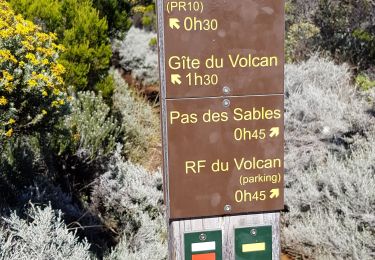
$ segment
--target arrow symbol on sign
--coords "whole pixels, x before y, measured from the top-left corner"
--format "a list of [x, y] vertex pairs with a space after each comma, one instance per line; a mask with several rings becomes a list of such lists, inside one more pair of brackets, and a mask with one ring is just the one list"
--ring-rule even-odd
[[270, 136], [271, 138], [276, 137], [278, 137], [280, 133], [280, 128], [278, 127], [274, 127], [270, 129]]
[[171, 80], [172, 84], [175, 84], [180, 85], [182, 83], [181, 80], [181, 76], [178, 74], [171, 74]]
[[170, 18], [169, 21], [169, 25], [171, 29], [178, 29], [176, 30], [180, 29], [180, 24], [178, 23], [180, 23], [179, 19], [175, 18]]
[[280, 194], [278, 187], [277, 189], [273, 189], [269, 192], [271, 193], [270, 197], [271, 199], [278, 198]]

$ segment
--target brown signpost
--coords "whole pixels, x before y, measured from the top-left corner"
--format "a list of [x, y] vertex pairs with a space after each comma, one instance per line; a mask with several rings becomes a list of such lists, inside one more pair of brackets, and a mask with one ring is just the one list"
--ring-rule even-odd
[[[159, 52], [161, 87], [161, 107], [164, 165], [164, 186], [168, 220], [170, 221], [170, 259], [199, 259], [199, 255], [210, 257], [218, 252], [203, 250], [194, 253], [192, 248], [201, 248], [204, 244], [187, 245], [188, 241], [194, 241], [194, 235], [188, 236], [189, 231], [202, 232], [200, 237], [206, 237], [210, 229], [223, 231], [222, 239], [226, 244], [216, 245], [215, 250], [221, 247], [222, 259], [252, 259], [262, 257], [266, 260], [270, 249], [273, 260], [279, 258], [279, 213], [266, 213], [283, 210], [284, 196], [283, 186], [284, 165], [284, 1], [266, 0], [224, 0], [182, 1], [158, 0]], [[236, 228], [251, 227], [251, 233], [256, 235], [262, 225], [269, 226], [272, 231], [272, 245], [245, 242], [233, 237], [247, 229], [236, 232]], [[254, 216], [248, 213], [262, 213]], [[243, 243], [242, 247], [235, 243]]]

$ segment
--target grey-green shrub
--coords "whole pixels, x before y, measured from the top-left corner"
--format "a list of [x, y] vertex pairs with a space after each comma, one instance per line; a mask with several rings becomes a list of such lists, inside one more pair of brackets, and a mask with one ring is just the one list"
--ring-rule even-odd
[[30, 202], [37, 205], [50, 205], [51, 208], [55, 209], [59, 209], [63, 214], [64, 220], [68, 221], [80, 219], [80, 224], [88, 225], [89, 224], [94, 225], [99, 223], [83, 223], [86, 219], [81, 216], [85, 215], [85, 209], [79, 206], [74, 199], [72, 195], [65, 192], [59, 186], [55, 186], [54, 184], [40, 176], [36, 176], [38, 177], [34, 177], [33, 184], [23, 188], [22, 192], [18, 197], [18, 206], [22, 206], [27, 204]]
[[[107, 172], [98, 179], [93, 189], [92, 198], [92, 210], [102, 217], [104, 222], [118, 233], [122, 234], [122, 241], [112, 254], [118, 257], [113, 259], [129, 259], [120, 257], [131, 253], [145, 251], [146, 248], [157, 248], [161, 250], [159, 253], [163, 255], [166, 251], [166, 228], [164, 224], [163, 203], [162, 180], [160, 172], [150, 173], [140, 166], [135, 165], [123, 159], [120, 154], [121, 147], [118, 147], [109, 164]], [[149, 255], [156, 252], [149, 251]], [[163, 259], [161, 258], [149, 258], [152, 259]], [[138, 258], [141, 259], [149, 259], [147, 258]]]
[[375, 130], [369, 139], [357, 145], [352, 155], [347, 159], [338, 159], [333, 156], [328, 156], [325, 163], [301, 173], [299, 177], [295, 182], [292, 189], [287, 190], [287, 202], [291, 211], [285, 215], [285, 223], [283, 229], [283, 244], [316, 259], [352, 259], [369, 260], [375, 258], [375, 242], [374, 238], [375, 226], [374, 204], [375, 200], [375, 175], [374, 171], [375, 165]]
[[308, 61], [294, 65], [287, 65], [285, 82], [286, 94], [285, 104], [286, 170], [286, 205], [289, 212], [283, 214], [282, 240], [284, 248], [291, 249], [314, 259], [374, 259], [374, 250], [375, 174], [375, 126], [375, 119], [371, 112], [371, 94], [359, 93], [350, 83], [350, 74], [347, 65], [336, 65], [331, 61], [314, 57]]
[[118, 245], [114, 249], [110, 254], [105, 257], [105, 260], [133, 260], [148, 259], [163, 260], [167, 259], [168, 252], [167, 249], [167, 237], [166, 233], [167, 231], [165, 219], [160, 217], [155, 220], [150, 219], [147, 215], [143, 215], [141, 219], [141, 226], [137, 233], [131, 241], [127, 240], [125, 234]]
[[94, 158], [97, 156], [107, 155], [113, 151], [115, 147], [116, 141], [120, 137], [121, 128], [118, 124], [117, 120], [110, 114], [110, 107], [106, 105], [101, 96], [97, 95], [93, 92], [79, 92], [72, 102], [72, 112], [66, 119], [66, 124], [71, 131], [72, 136], [76, 145], [77, 154], [85, 157]]
[[[299, 171], [318, 164], [324, 161], [327, 154], [331, 151], [335, 151], [340, 154], [345, 155], [346, 151], [345, 146], [352, 142], [350, 136], [354, 133], [366, 128], [368, 124], [369, 116], [365, 113], [366, 107], [366, 103], [360, 98], [354, 87], [350, 85], [350, 75], [349, 68], [345, 65], [336, 65], [331, 61], [314, 56], [307, 61], [300, 64], [287, 65], [285, 73], [285, 109], [286, 145], [286, 167], [289, 172], [299, 174]], [[291, 181], [298, 177], [292, 176]]]
[[368, 93], [367, 98], [369, 103], [371, 107], [371, 110], [369, 112], [374, 114], [375, 116], [375, 88], [372, 88], [372, 89], [368, 91]]
[[121, 114], [122, 120], [122, 126], [124, 133], [124, 146], [125, 152], [133, 162], [138, 162], [147, 159], [147, 152], [151, 147], [160, 143], [160, 132], [159, 119], [152, 107], [147, 101], [132, 91], [122, 78], [119, 72], [113, 71], [110, 73], [113, 75], [115, 83], [115, 88], [113, 98], [113, 109]]
[[91, 259], [89, 252], [89, 246], [86, 241], [80, 242], [73, 231], [71, 233], [62, 220], [61, 212], [54, 212], [50, 206], [43, 208], [35, 205], [31, 205], [27, 219], [22, 219], [13, 212], [9, 218], [4, 219], [5, 223], [5, 227], [0, 227], [0, 260], [27, 260], [32, 259], [45, 260], [49, 259], [64, 260], [87, 260]]
[[146, 85], [150, 84], [154, 84], [158, 82], [158, 56], [156, 51], [154, 47], [150, 46], [150, 42], [156, 37], [155, 33], [147, 31], [133, 27], [132, 26], [127, 33], [125, 37], [121, 42], [115, 41], [113, 47], [115, 52], [118, 51], [120, 59], [119, 63], [126, 72], [131, 72], [133, 77], [137, 79]]

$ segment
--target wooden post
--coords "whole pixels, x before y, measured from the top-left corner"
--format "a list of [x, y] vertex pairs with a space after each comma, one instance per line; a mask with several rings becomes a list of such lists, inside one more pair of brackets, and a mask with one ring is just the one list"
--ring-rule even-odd
[[[163, 166], [164, 190], [169, 230], [169, 260], [192, 260], [186, 258], [185, 235], [194, 232], [222, 231], [222, 245], [215, 245], [221, 248], [223, 260], [254, 259], [250, 249], [248, 258], [237, 258], [235, 250], [235, 233], [237, 229], [272, 226], [272, 257], [258, 260], [280, 260], [280, 215], [277, 211], [283, 208], [283, 140], [284, 24], [283, 1], [265, 0], [217, 0], [185, 1], [157, 0], [159, 61], [161, 96], [161, 115], [163, 139]], [[239, 169], [232, 163], [229, 170], [222, 169], [224, 178], [214, 175], [213, 165], [222, 159], [230, 162], [242, 154], [253, 158], [248, 160], [247, 169]], [[226, 131], [241, 127], [247, 131], [256, 129], [257, 140], [230, 139]], [[253, 122], [244, 122], [240, 120], [224, 121], [225, 116], [233, 118], [234, 108], [252, 111]], [[224, 114], [223, 119], [214, 124], [209, 120], [200, 121], [205, 111], [218, 111], [218, 118]], [[207, 61], [209, 57], [226, 59], [224, 67], [208, 65]], [[264, 179], [268, 179], [268, 184], [260, 183]], [[261, 168], [268, 162], [268, 169]], [[205, 138], [194, 138], [202, 134]], [[181, 120], [181, 114], [187, 115]], [[203, 81], [207, 75], [207, 82]]]

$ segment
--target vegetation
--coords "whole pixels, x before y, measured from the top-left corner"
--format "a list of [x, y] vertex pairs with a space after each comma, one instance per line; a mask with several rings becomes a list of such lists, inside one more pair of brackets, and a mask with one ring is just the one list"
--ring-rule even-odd
[[320, 43], [324, 49], [328, 50], [332, 55], [342, 61], [347, 61], [361, 69], [366, 69], [370, 66], [374, 66], [375, 54], [375, 28], [373, 22], [375, 15], [375, 7], [371, 0], [361, 0], [354, 2], [350, 1], [320, 0], [317, 11], [313, 18], [315, 22], [320, 29], [322, 39]]
[[118, 51], [119, 55], [119, 65], [126, 71], [131, 71], [132, 76], [144, 84], [155, 84], [158, 80], [158, 64], [157, 53], [154, 47], [150, 44], [156, 36], [156, 34], [151, 32], [132, 27], [122, 41], [117, 41], [115, 51]]
[[42, 131], [56, 120], [65, 110], [68, 102], [63, 80], [62, 75], [66, 69], [57, 60], [60, 51], [64, 49], [61, 45], [55, 44], [56, 36], [51, 33], [47, 34], [42, 32], [41, 28], [15, 14], [5, 2], [0, 2], [0, 17], [1, 21], [0, 28], [0, 55], [1, 59], [0, 64], [0, 144], [4, 145], [4, 141], [16, 135], [26, 134], [35, 131]]
[[149, 30], [156, 30], [155, 0], [94, 0], [93, 3], [94, 7], [98, 10], [101, 16], [106, 18], [108, 22], [109, 30], [110, 34], [112, 38], [123, 37], [128, 30], [133, 25], [137, 27]]
[[374, 226], [374, 208], [371, 204], [375, 199], [375, 194], [372, 188], [375, 183], [373, 152], [375, 148], [375, 119], [373, 115], [374, 100], [369, 98], [369, 93], [358, 93], [350, 83], [350, 75], [347, 65], [335, 65], [332, 61], [313, 58], [298, 65], [287, 65], [286, 70], [286, 115], [286, 155], [285, 159], [286, 171], [286, 206], [288, 210], [283, 216], [282, 240], [285, 248], [296, 251], [303, 255], [320, 259], [372, 259]]
[[102, 96], [97, 96], [92, 92], [78, 92], [76, 97], [72, 102], [72, 110], [70, 115], [66, 117], [65, 123], [66, 127], [66, 130], [70, 131], [70, 136], [74, 137], [71, 149], [76, 153], [83, 154], [91, 159], [96, 157], [110, 154], [114, 150], [116, 142], [120, 135], [121, 129], [116, 119], [110, 115], [110, 109], [104, 102]]
[[74, 232], [70, 231], [63, 222], [61, 211], [54, 212], [51, 207], [42, 208], [31, 204], [27, 216], [29, 220], [22, 219], [13, 212], [9, 218], [4, 218], [5, 224], [8, 228], [5, 230], [0, 230], [0, 259], [5, 260], [47, 259], [65, 259], [78, 260], [82, 259], [87, 260], [91, 259], [89, 249], [89, 244], [85, 241], [79, 242]]
[[[0, 259], [167, 259], [167, 231], [164, 218], [162, 179], [160, 171], [161, 145], [157, 98], [152, 104], [139, 92], [150, 86], [157, 92], [158, 74], [155, 4], [154, 0], [0, 0]], [[282, 239], [284, 251], [313, 259], [374, 259], [375, 145], [375, 28], [374, 24], [375, 6], [370, 0], [350, 1], [324, 0], [313, 1], [288, 0], [286, 4], [286, 59], [288, 63], [285, 67], [286, 209], [282, 216]]]
[[[14, 7], [32, 21], [26, 20], [20, 15], [16, 15], [8, 3], [0, 0], [1, 27], [0, 44], [1, 55], [0, 94], [1, 98], [0, 135], [1, 148], [0, 161], [0, 199], [1, 259], [25, 259], [38, 251], [43, 258], [77, 259], [82, 258], [103, 257], [115, 243], [115, 235], [110, 233], [111, 220], [87, 213], [88, 209], [96, 210], [100, 206], [95, 204], [95, 198], [92, 188], [111, 167], [113, 154], [117, 151], [118, 162], [130, 158], [134, 161], [148, 161], [148, 150], [159, 143], [158, 119], [151, 105], [141, 97], [126, 84], [119, 73], [113, 69], [108, 72], [109, 52], [107, 21], [99, 16], [90, 1], [10, 1]], [[143, 218], [139, 227], [149, 228], [156, 215], [150, 215], [148, 223], [141, 210], [135, 215]], [[124, 234], [124, 241], [134, 241], [125, 230], [127, 223], [122, 222], [117, 234]], [[24, 206], [28, 201], [50, 206], [44, 209], [32, 205], [29, 213]], [[32, 232], [45, 232], [30, 242]], [[90, 68], [82, 73], [74, 73], [81, 68]], [[157, 217], [161, 223], [163, 218], [160, 210]], [[45, 244], [51, 245], [44, 250], [38, 248]], [[159, 190], [158, 208], [162, 204]], [[136, 250], [134, 246], [128, 248], [130, 253]], [[142, 170], [145, 179], [150, 174]], [[86, 225], [93, 228], [75, 228]], [[77, 232], [70, 232], [72, 225]], [[97, 92], [87, 91], [82, 89], [93, 89]], [[68, 250], [78, 251], [71, 255]], [[142, 239], [143, 230], [137, 239]], [[115, 147], [125, 147], [118, 151]], [[161, 188], [160, 181], [156, 185]]]
[[103, 218], [106, 223], [111, 223], [111, 228], [122, 235], [122, 239], [121, 246], [114, 250], [107, 259], [134, 259], [141, 254], [145, 257], [137, 259], [166, 259], [167, 251], [167, 237], [164, 216], [161, 172], [151, 173], [147, 172], [143, 167], [137, 166], [124, 160], [120, 155], [121, 147], [117, 147], [117, 151], [111, 159], [108, 167], [108, 171], [101, 176], [93, 190], [92, 199], [92, 204], [93, 210]]
[[148, 151], [159, 144], [161, 139], [159, 125], [159, 118], [155, 113], [152, 106], [149, 104], [142, 98], [134, 94], [121, 77], [118, 72], [113, 72], [114, 81], [116, 85], [113, 98], [113, 109], [121, 115], [122, 121], [122, 127], [124, 134], [123, 142], [125, 151], [131, 161], [136, 162], [145, 162], [149, 160], [148, 155]]
[[93, 4], [99, 12], [101, 17], [105, 17], [108, 23], [108, 26], [110, 31], [110, 35], [113, 37], [119, 36], [123, 34], [130, 28], [131, 24], [131, 18], [129, 14], [131, 10], [132, 3], [127, 0], [93, 0]]
[[[302, 60], [315, 51], [326, 52], [333, 57], [339, 62], [349, 62], [357, 71], [366, 70], [374, 67], [375, 53], [375, 28], [374, 24], [375, 12], [375, 7], [372, 1], [367, 0], [351, 1], [323, 0], [315, 1], [288, 0], [286, 4], [286, 12], [287, 16], [286, 27], [288, 36], [287, 47], [288, 61]], [[307, 47], [304, 50], [305, 54], [301, 55], [301, 48], [294, 49], [295, 46]], [[293, 33], [298, 29], [301, 33]]]
[[366, 75], [368, 74], [362, 72], [356, 77], [355, 81], [358, 86], [363, 90], [366, 91], [372, 89], [370, 88], [375, 88], [375, 80], [370, 79], [370, 77]]
[[66, 49], [59, 61], [66, 67], [65, 81], [67, 85], [73, 86], [78, 90], [93, 89], [93, 83], [105, 76], [109, 66], [111, 51], [108, 35], [108, 26], [107, 22], [104, 18], [100, 18], [98, 12], [92, 5], [91, 0], [57, 0], [53, 1], [45, 0], [38, 1], [28, 0], [11, 0], [10, 2], [16, 11], [22, 14], [28, 19], [33, 21], [49, 31], [56, 33], [59, 43], [64, 45]]

